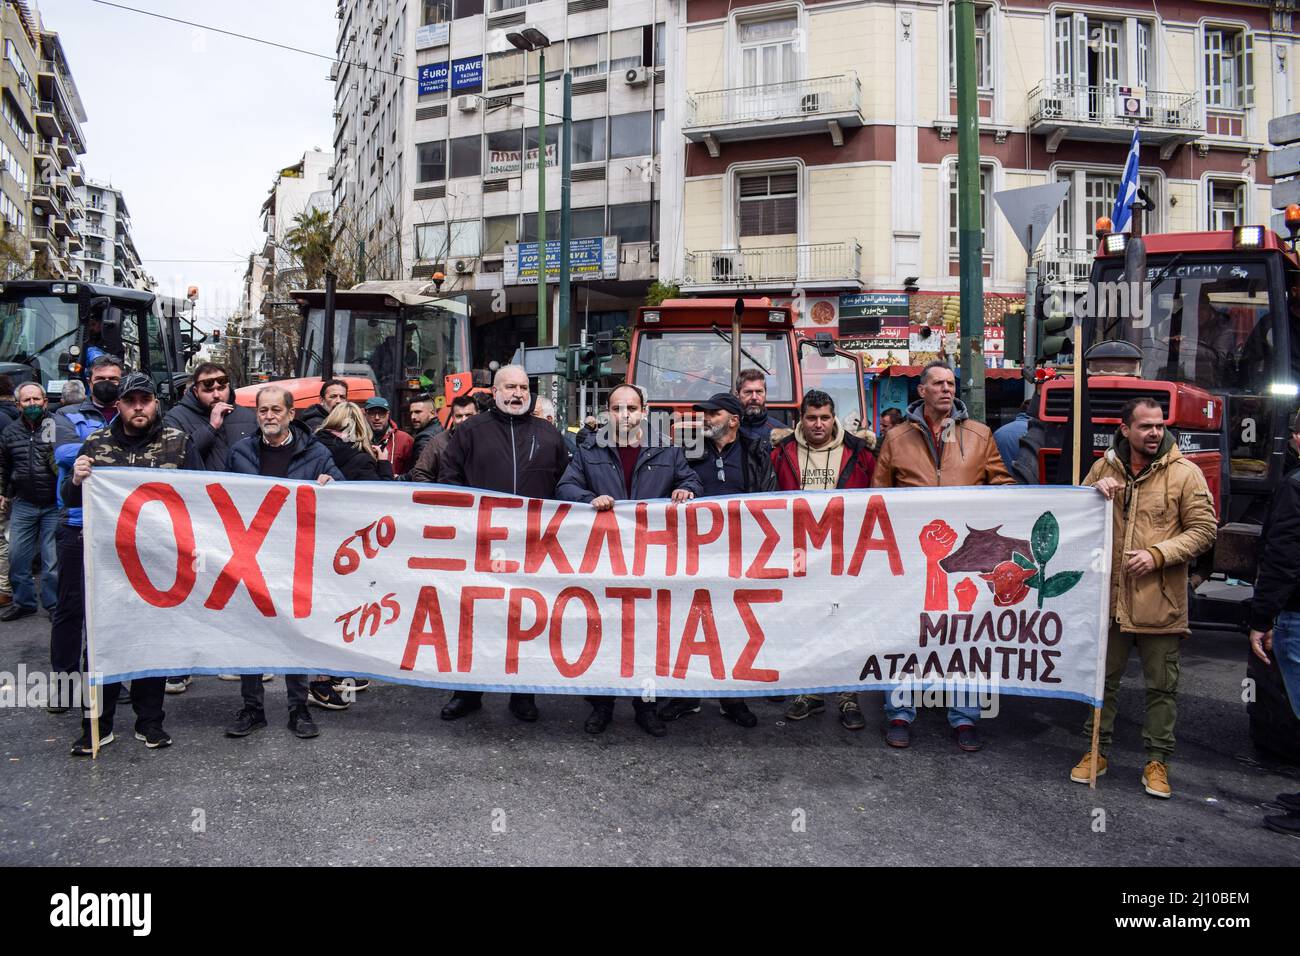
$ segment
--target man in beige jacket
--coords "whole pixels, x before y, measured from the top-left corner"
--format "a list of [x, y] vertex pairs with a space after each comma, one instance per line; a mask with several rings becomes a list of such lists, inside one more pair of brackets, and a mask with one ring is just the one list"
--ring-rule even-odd
[[[956, 398], [956, 380], [952, 368], [937, 360], [923, 367], [918, 387], [920, 399], [909, 406], [903, 422], [891, 428], [879, 447], [872, 479], [872, 487], [939, 487], [1010, 484], [1015, 482], [1006, 469], [992, 433], [986, 425], [970, 420], [964, 403]], [[885, 694], [886, 744], [900, 749], [911, 745], [910, 726], [916, 716], [916, 708], [899, 697], [906, 696], [906, 689], [894, 688]], [[947, 718], [958, 747], [965, 752], [978, 752], [984, 745], [976, 725], [981, 710], [975, 706], [949, 706]]]
[[[1107, 643], [1104, 704], [1101, 719], [1098, 776], [1105, 773], [1116, 713], [1118, 689], [1133, 645], [1138, 646], [1146, 684], [1144, 742], [1148, 759], [1141, 779], [1146, 793], [1159, 798], [1171, 797], [1167, 765], [1173, 750], [1180, 644], [1188, 634], [1188, 563], [1214, 545], [1218, 525], [1210, 493], [1200, 469], [1184, 458], [1164, 425], [1164, 415], [1158, 403], [1150, 398], [1136, 398], [1123, 406], [1119, 434], [1103, 458], [1095, 463], [1084, 481], [1113, 502], [1112, 566], [1110, 579], [1112, 620]], [[1071, 770], [1071, 781], [1087, 784], [1092, 769], [1090, 752]], [[1091, 714], [1084, 730], [1092, 734]]]

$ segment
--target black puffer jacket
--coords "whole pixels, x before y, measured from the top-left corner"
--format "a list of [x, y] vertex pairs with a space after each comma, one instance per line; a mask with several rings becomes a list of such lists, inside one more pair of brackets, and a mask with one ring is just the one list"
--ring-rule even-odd
[[295, 414], [295, 419], [305, 426], [309, 432], [315, 433], [323, 423], [328, 415], [328, 411], [323, 404], [317, 403]]
[[16, 401], [10, 400], [5, 401], [0, 401], [0, 430], [9, 423], [16, 421], [21, 417], [21, 413]]
[[54, 424], [52, 418], [47, 414], [31, 426], [22, 418], [0, 429], [0, 480], [4, 496], [18, 498], [40, 507], [55, 505], [57, 489], [56, 469], [53, 452]]
[[315, 434], [315, 439], [329, 450], [336, 466], [347, 481], [369, 481], [392, 480], [393, 476], [391, 463], [386, 461], [376, 461], [371, 455], [338, 437], [331, 432], [321, 430]]
[[523, 415], [509, 415], [494, 406], [458, 425], [440, 459], [439, 481], [444, 484], [464, 486], [533, 498], [554, 498], [557, 484], [568, 466], [569, 454], [557, 429], [546, 420], [532, 416], [531, 409]]
[[230, 448], [238, 442], [257, 432], [258, 428], [256, 415], [252, 409], [237, 405], [226, 416], [220, 429], [213, 429], [209, 423], [211, 411], [204, 406], [191, 390], [164, 417], [164, 424], [180, 429], [189, 437], [191, 445], [202, 462], [205, 470], [214, 471], [224, 471]]

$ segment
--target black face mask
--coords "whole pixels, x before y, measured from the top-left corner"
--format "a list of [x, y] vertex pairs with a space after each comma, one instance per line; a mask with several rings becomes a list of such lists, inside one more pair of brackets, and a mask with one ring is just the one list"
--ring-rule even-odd
[[92, 389], [92, 396], [96, 404], [102, 407], [106, 407], [116, 402], [119, 396], [119, 384], [108, 381], [100, 381], [93, 384]]

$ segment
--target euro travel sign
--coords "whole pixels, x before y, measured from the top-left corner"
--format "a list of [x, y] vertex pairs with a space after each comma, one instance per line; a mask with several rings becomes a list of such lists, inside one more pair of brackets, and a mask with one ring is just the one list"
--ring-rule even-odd
[[[569, 240], [569, 256], [570, 277], [572, 281], [607, 279], [618, 279], [618, 237], [591, 237]], [[506, 244], [504, 249], [503, 270], [503, 282], [507, 285], [537, 284], [540, 264], [539, 243]], [[551, 283], [559, 282], [560, 260], [560, 240], [547, 240], [546, 282]]]
[[417, 89], [418, 95], [446, 92], [448, 88], [449, 72], [449, 63], [444, 63], [422, 65], [418, 68]]
[[1053, 487], [912, 489], [763, 495], [688, 502], [624, 502], [601, 514], [583, 504], [512, 497], [453, 487], [341, 482], [328, 485], [216, 474], [104, 468], [88, 480], [85, 516], [89, 666], [100, 682], [183, 673], [337, 673], [426, 686], [578, 694], [733, 696], [911, 687], [920, 692], [979, 687], [981, 692], [1052, 696], [1098, 704], [1102, 689], [1110, 529], [1109, 504], [1091, 489]]

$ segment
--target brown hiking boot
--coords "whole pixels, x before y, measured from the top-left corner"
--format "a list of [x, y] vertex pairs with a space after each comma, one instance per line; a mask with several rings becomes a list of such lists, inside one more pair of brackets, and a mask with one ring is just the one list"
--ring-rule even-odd
[[1172, 792], [1169, 782], [1167, 766], [1160, 761], [1152, 760], [1147, 763], [1142, 776], [1142, 782], [1146, 793], [1155, 797], [1163, 799], [1170, 799]]
[[[1085, 785], [1089, 783], [1092, 769], [1092, 754], [1088, 751], [1071, 771], [1070, 778], [1072, 782], [1080, 783]], [[1105, 756], [1098, 754], [1097, 778], [1103, 776], [1107, 769], [1107, 760]]]

